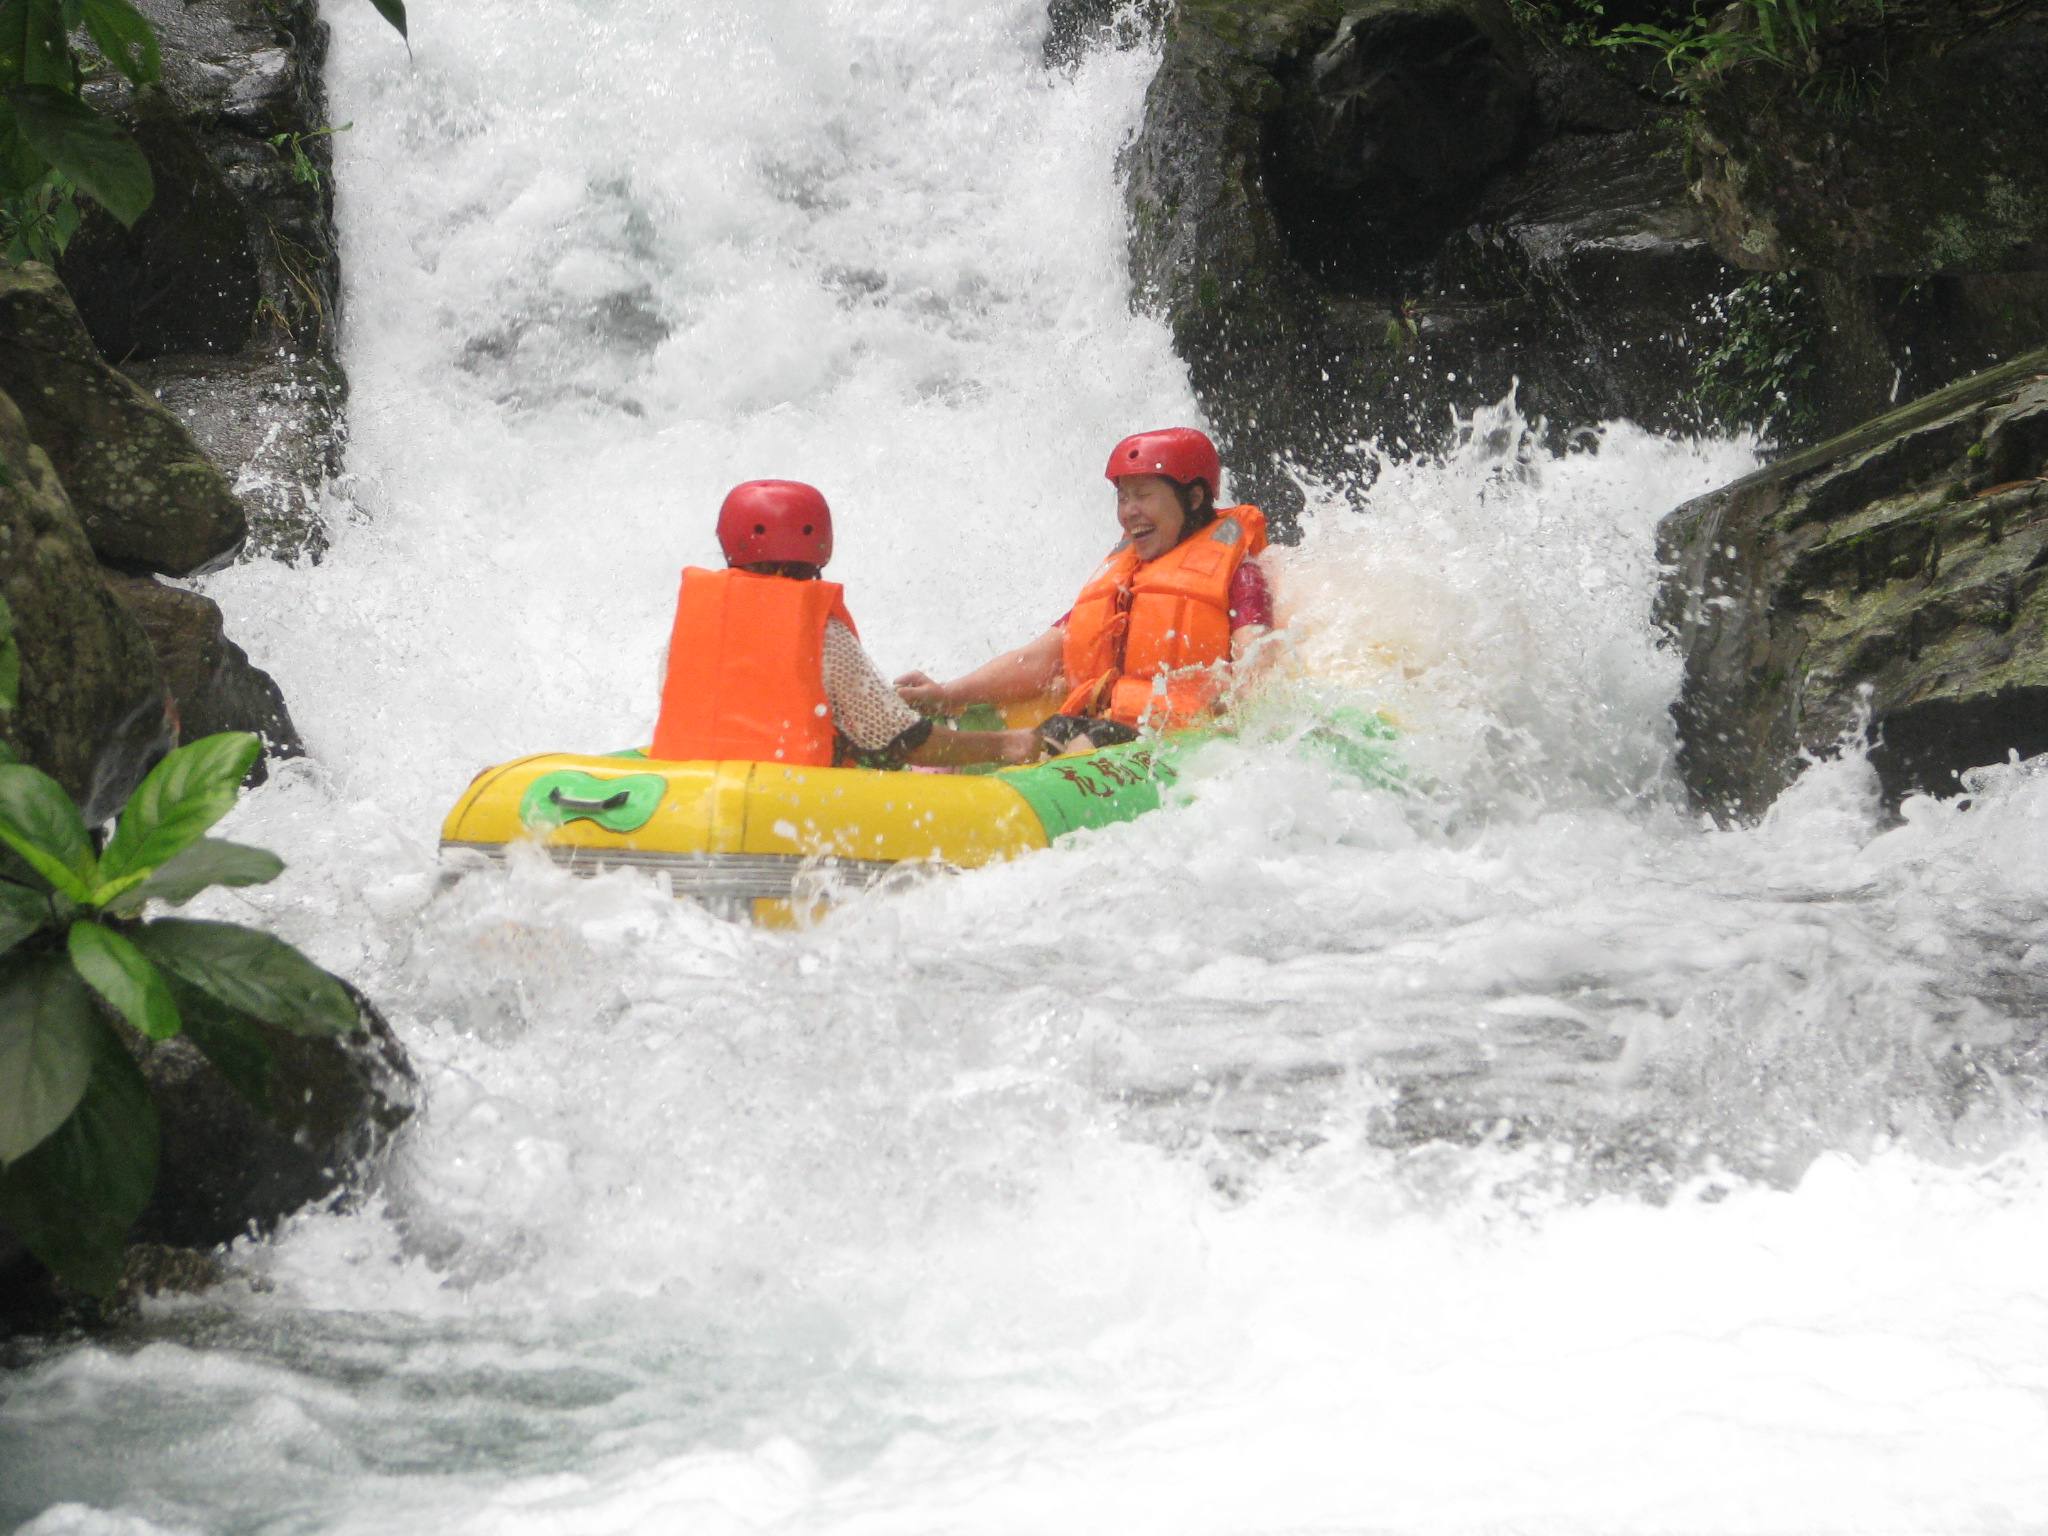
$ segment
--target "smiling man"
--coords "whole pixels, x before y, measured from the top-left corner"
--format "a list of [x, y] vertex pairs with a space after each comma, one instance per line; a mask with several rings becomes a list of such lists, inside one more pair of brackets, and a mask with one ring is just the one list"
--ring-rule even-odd
[[1193, 724], [1213, 714], [1223, 698], [1231, 663], [1273, 626], [1272, 600], [1255, 558], [1266, 546], [1265, 517], [1254, 505], [1216, 506], [1222, 466], [1207, 435], [1186, 427], [1138, 433], [1115, 445], [1107, 465], [1123, 537], [1085, 584], [1071, 612], [1038, 638], [946, 684], [915, 671], [896, 680], [904, 702], [926, 712], [953, 713], [977, 703], [1018, 704], [1041, 698], [1060, 701], [1042, 733], [1051, 741], [1096, 747], [1131, 739], [1143, 728], [1166, 729]]

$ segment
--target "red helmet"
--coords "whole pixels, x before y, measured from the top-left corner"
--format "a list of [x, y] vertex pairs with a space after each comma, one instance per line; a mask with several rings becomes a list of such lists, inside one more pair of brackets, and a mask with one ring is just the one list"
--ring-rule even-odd
[[751, 480], [734, 487], [725, 497], [718, 516], [717, 535], [729, 564], [742, 565], [765, 562], [796, 562], [822, 567], [830, 560], [833, 544], [831, 512], [822, 494], [811, 485], [785, 480]]
[[1183, 484], [1198, 480], [1205, 482], [1212, 500], [1220, 493], [1221, 466], [1218, 452], [1209, 438], [1199, 430], [1182, 427], [1141, 432], [1121, 440], [1111, 452], [1105, 476], [1113, 482], [1128, 475], [1162, 474]]

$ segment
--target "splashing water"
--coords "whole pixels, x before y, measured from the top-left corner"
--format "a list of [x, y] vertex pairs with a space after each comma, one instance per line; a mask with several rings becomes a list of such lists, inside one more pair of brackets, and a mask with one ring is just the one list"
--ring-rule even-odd
[[[1814, 767], [1759, 826], [1715, 831], [1689, 814], [1669, 775], [1675, 661], [1648, 624], [1657, 516], [1754, 463], [1746, 444], [1672, 444], [1619, 424], [1568, 457], [1541, 454], [1510, 404], [1477, 411], [1441, 462], [1384, 465], [1362, 516], [1319, 487], [1303, 543], [1272, 556], [1294, 654], [1262, 732], [1206, 752], [1174, 808], [999, 869], [862, 896], [795, 935], [732, 927], [623, 874], [580, 883], [535, 860], [442, 890], [431, 855], [439, 814], [476, 768], [519, 752], [644, 738], [678, 565], [711, 556], [711, 509], [733, 480], [783, 474], [822, 483], [841, 514], [836, 569], [884, 666], [960, 667], [1037, 632], [1071, 597], [1110, 529], [1098, 458], [1121, 432], [1198, 415], [1161, 327], [1128, 311], [1115, 163], [1154, 62], [1136, 51], [1046, 73], [1040, 4], [615, 4], [570, 9], [483, 0], [419, 19], [415, 66], [395, 61], [369, 12], [334, 16], [354, 439], [332, 554], [312, 570], [253, 562], [209, 581], [241, 642], [283, 682], [314, 753], [247, 800], [232, 831], [291, 860], [277, 886], [223, 898], [365, 984], [394, 1018], [428, 1084], [428, 1107], [365, 1201], [240, 1248], [228, 1288], [155, 1306], [119, 1341], [44, 1346], [0, 1384], [0, 1518], [38, 1536], [224, 1532], [693, 1533], [2018, 1530], [2048, 1519], [2048, 1141], [2043, 1138], [2047, 778], [2038, 762], [1981, 769], [1966, 795], [1884, 819], [1859, 752]], [[1403, 728], [1410, 792], [1373, 791], [1280, 744], [1332, 700], [1386, 710]]]

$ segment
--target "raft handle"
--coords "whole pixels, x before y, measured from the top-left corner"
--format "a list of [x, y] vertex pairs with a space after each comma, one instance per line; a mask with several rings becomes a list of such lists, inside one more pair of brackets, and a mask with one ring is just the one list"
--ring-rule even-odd
[[550, 803], [565, 810], [576, 812], [606, 812], [620, 809], [628, 803], [630, 796], [628, 791], [622, 790], [602, 800], [586, 800], [565, 795], [559, 787], [550, 790], [548, 797]]

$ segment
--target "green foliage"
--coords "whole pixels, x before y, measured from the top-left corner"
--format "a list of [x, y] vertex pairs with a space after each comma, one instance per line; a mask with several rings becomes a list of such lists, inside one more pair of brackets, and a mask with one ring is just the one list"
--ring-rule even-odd
[[1821, 46], [1826, 34], [1853, 20], [1883, 18], [1885, 0], [1738, 0], [1728, 9], [1708, 18], [1696, 10], [1684, 26], [1673, 28], [1637, 22], [1617, 27], [1590, 41], [1604, 48], [1651, 48], [1658, 52], [1682, 94], [1691, 95], [1697, 87], [1730, 69], [1751, 64], [1777, 69], [1801, 78], [1803, 91], [1810, 90], [1825, 101], [1854, 104], [1873, 84], [1861, 75], [1847, 78], [1824, 69]]
[[1558, 45], [1575, 48], [1599, 45], [1608, 31], [1605, 0], [1508, 0], [1510, 13], [1521, 28], [1545, 46]]
[[[88, 74], [75, 44], [82, 33], [99, 56], [137, 88], [154, 85], [161, 76], [161, 53], [153, 24], [128, 0], [0, 0], [0, 259], [51, 261], [62, 254], [79, 222], [75, 196], [84, 194], [125, 225], [132, 225], [148, 208], [155, 194], [149, 164], [136, 143], [115, 120], [87, 103], [81, 93]], [[370, 0], [377, 10], [403, 37], [408, 33], [402, 0]], [[289, 136], [301, 179], [318, 179], [293, 134]]]
[[1728, 430], [1753, 429], [1765, 435], [1791, 440], [1810, 436], [1816, 420], [1803, 392], [1816, 368], [1817, 322], [1796, 273], [1775, 273], [1752, 276], [1714, 306], [1719, 339], [1698, 355], [1690, 400], [1706, 420]]
[[[265, 1027], [316, 1037], [342, 1034], [359, 1026], [356, 1002], [339, 981], [269, 934], [230, 923], [142, 917], [147, 901], [182, 903], [207, 887], [262, 884], [283, 869], [275, 855], [204, 835], [232, 806], [260, 744], [248, 733], [222, 733], [177, 749], [164, 758], [130, 797], [105, 848], [97, 848], [75, 805], [56, 782], [27, 764], [0, 765], [0, 845], [13, 856], [0, 862], [0, 1217], [63, 1281], [85, 1290], [106, 1293], [118, 1282], [126, 1232], [147, 1203], [155, 1178], [158, 1130], [146, 1083], [111, 1020], [118, 1017], [149, 1041], [186, 1035], [238, 1091], [263, 1106], [269, 1058]], [[10, 611], [0, 598], [0, 716], [15, 706], [19, 671]]]
[[294, 180], [317, 188], [322, 180], [319, 168], [306, 152], [305, 146], [310, 142], [347, 131], [353, 127], [352, 123], [336, 126], [329, 125], [305, 132], [284, 132], [269, 136], [267, 141], [275, 153], [289, 160]]
[[79, 225], [81, 217], [74, 184], [53, 169], [26, 191], [0, 198], [0, 260], [12, 264], [33, 260], [54, 265], [62, 256]]

